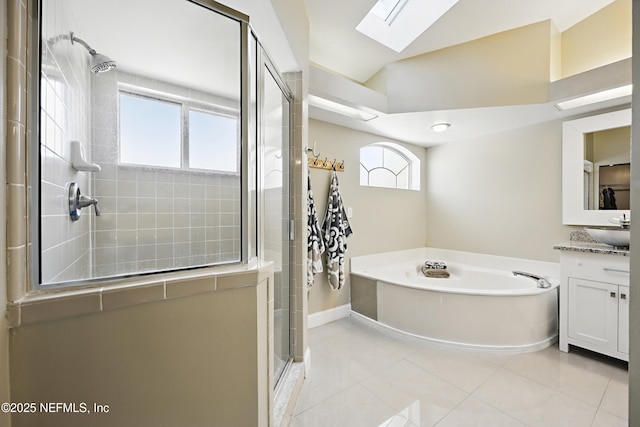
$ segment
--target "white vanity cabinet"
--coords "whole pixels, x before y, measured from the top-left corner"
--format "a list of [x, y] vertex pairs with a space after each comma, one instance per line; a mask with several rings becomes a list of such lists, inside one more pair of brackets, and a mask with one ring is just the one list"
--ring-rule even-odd
[[617, 254], [561, 251], [560, 317], [560, 350], [569, 352], [569, 345], [574, 345], [624, 360], [628, 361], [629, 325], [629, 257]]

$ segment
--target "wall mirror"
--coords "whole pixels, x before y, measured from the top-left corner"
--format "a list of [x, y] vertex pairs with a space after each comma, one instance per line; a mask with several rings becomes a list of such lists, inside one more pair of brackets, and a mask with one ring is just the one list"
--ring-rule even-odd
[[631, 109], [617, 111], [569, 121], [563, 123], [563, 225], [574, 225], [611, 226], [610, 218], [629, 214], [630, 166], [630, 139]]

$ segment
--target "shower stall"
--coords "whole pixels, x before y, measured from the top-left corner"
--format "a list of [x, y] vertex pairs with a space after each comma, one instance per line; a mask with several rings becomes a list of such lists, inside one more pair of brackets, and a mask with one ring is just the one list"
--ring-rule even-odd
[[49, 0], [40, 2], [40, 64], [34, 75], [39, 76], [39, 144], [32, 158], [32, 169], [40, 172], [40, 179], [32, 184], [34, 217], [33, 237], [34, 281], [39, 289], [76, 286], [94, 286], [109, 280], [259, 260], [273, 261], [275, 268], [274, 301], [274, 377], [281, 375], [291, 357], [290, 318], [290, 251], [292, 226], [289, 213], [290, 121], [290, 92], [249, 27], [247, 17], [209, 0], [162, 0], [151, 5], [145, 0]]

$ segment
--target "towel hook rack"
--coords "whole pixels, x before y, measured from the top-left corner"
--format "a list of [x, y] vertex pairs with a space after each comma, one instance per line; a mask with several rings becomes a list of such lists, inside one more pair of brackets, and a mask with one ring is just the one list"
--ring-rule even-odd
[[312, 154], [316, 159], [320, 156], [319, 152], [317, 155], [316, 152], [316, 141], [314, 141], [313, 144], [313, 148], [306, 147], [305, 152], [306, 150], [306, 154]]
[[305, 152], [312, 157], [308, 157], [308, 167], [328, 170], [332, 170], [340, 172], [344, 172], [344, 160], [339, 163], [335, 157], [332, 162], [325, 156], [324, 160], [320, 160], [320, 154], [318, 151], [316, 154], [316, 143], [314, 140], [313, 148], [306, 147]]

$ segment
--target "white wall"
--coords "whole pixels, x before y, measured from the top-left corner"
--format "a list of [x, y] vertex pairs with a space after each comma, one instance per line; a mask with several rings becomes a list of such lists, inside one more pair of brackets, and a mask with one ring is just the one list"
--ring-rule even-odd
[[474, 139], [437, 146], [427, 149], [427, 159], [425, 166], [427, 177], [427, 245], [433, 247], [554, 262], [560, 261], [558, 251], [552, 249], [553, 245], [569, 240], [569, 231], [573, 228], [562, 225], [561, 160], [562, 129], [560, 121], [556, 121]]
[[[499, 33], [443, 49], [388, 64], [382, 72], [386, 77], [386, 89], [389, 105], [388, 111], [395, 113], [527, 104], [547, 101], [547, 88], [550, 77], [552, 27], [550, 21], [545, 21]], [[380, 76], [371, 79], [376, 89], [380, 90]]]
[[631, 11], [632, 7], [632, 0], [616, 0], [598, 12], [563, 32], [561, 36], [562, 52], [561, 78], [573, 75], [624, 59], [631, 57], [632, 23]]

